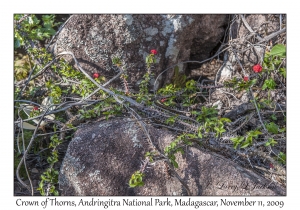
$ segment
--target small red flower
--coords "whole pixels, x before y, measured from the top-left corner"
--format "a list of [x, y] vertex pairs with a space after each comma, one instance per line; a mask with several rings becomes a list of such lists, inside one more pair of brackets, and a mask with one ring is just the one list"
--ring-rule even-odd
[[94, 79], [99, 77], [101, 75], [98, 73], [94, 73], [93, 76]]
[[153, 49], [150, 51], [151, 54], [156, 55], [157, 54], [157, 50]]
[[163, 98], [159, 101], [163, 103], [168, 99], [164, 98]]
[[249, 77], [248, 76], [244, 76], [243, 80], [246, 82], [249, 81]]
[[259, 64], [253, 66], [253, 71], [256, 73], [258, 73], [262, 71], [262, 66]]
[[35, 111], [39, 109], [39, 107], [38, 106], [34, 106], [33, 109]]
[[272, 163], [270, 163], [270, 168], [274, 168], [274, 167]]

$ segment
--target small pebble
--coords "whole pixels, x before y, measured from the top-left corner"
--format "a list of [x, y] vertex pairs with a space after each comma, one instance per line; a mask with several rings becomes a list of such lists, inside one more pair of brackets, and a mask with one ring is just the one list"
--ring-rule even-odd
[[30, 171], [33, 173], [39, 173], [39, 171], [35, 168], [34, 168]]

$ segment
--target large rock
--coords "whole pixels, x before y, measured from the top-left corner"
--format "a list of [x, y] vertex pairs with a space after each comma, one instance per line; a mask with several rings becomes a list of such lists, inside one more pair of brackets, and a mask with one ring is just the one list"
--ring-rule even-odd
[[[64, 51], [70, 51], [74, 53], [81, 66], [91, 74], [97, 72], [108, 77], [115, 75], [117, 68], [112, 65], [112, 58], [116, 56], [121, 59], [127, 70], [129, 83], [134, 87], [138, 86], [140, 80], [146, 71], [145, 58], [149, 54], [151, 49], [155, 49], [159, 52], [156, 56], [157, 62], [152, 71], [156, 76], [166, 68], [179, 62], [190, 60], [202, 60], [208, 58], [211, 51], [218, 43], [224, 34], [224, 26], [228, 21], [228, 15], [155, 15], [151, 14], [143, 15], [115, 15], [108, 14], [104, 15], [73, 15], [61, 32], [52, 48], [55, 54]], [[164, 76], [159, 78], [158, 85], [164, 83], [170, 82], [174, 72], [171, 68]], [[184, 72], [186, 68], [186, 64], [182, 64], [178, 66], [180, 72]], [[71, 57], [67, 58], [71, 61]]]
[[[169, 175], [162, 161], [158, 161], [145, 170], [144, 187], [129, 188], [128, 182], [132, 174], [136, 171], [141, 169], [142, 162], [145, 158], [145, 153], [151, 150], [139, 126], [130, 118], [123, 119], [115, 119], [103, 122], [97, 122], [83, 126], [77, 130], [73, 139], [69, 145], [67, 152], [61, 167], [59, 178], [59, 185], [62, 195], [67, 196], [75, 195], [78, 196], [122, 195], [120, 196], [137, 195], [150, 196], [173, 195], [187, 195], [187, 192], [178, 179]], [[234, 163], [227, 159], [202, 151], [198, 148], [192, 147], [188, 147], [183, 155], [177, 153], [176, 160], [180, 166], [175, 170], [183, 181], [187, 184], [192, 195], [285, 195], [286, 193], [284, 188]], [[153, 142], [161, 151], [174, 140], [174, 135], [168, 131], [148, 126], [149, 132]]]

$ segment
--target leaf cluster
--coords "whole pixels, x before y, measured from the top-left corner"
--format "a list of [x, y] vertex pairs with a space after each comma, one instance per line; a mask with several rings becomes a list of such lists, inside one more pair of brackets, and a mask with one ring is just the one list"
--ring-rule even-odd
[[[49, 38], [54, 35], [56, 31], [55, 32], [54, 27], [58, 26], [60, 24], [59, 22], [55, 22], [55, 15], [42, 15], [42, 18], [40, 19], [35, 15], [28, 15], [28, 17], [27, 17], [18, 24], [17, 23], [14, 27], [14, 47], [17, 48], [24, 46], [26, 41], [31, 40], [44, 40], [47, 38]], [[14, 20], [17, 22], [25, 16], [17, 13], [15, 16], [14, 14]]]
[[129, 187], [133, 188], [136, 187], [142, 186], [144, 185], [143, 178], [145, 176], [142, 172], [138, 171], [137, 171], [133, 174], [132, 175], [129, 181]]
[[248, 132], [247, 132], [246, 136], [240, 136], [229, 139], [233, 142], [234, 149], [237, 149], [238, 146], [240, 146], [240, 148], [245, 148], [252, 145], [253, 141], [253, 139], [258, 138], [259, 135], [263, 133], [257, 130], [252, 130]]

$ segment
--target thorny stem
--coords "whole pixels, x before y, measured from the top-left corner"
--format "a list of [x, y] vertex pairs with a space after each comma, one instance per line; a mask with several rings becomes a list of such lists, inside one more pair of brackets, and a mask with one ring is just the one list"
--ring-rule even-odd
[[[120, 77], [123, 72], [122, 71], [121, 69], [118, 74], [111, 79], [109, 81], [102, 85], [104, 87], [111, 83], [112, 82], [116, 79]], [[86, 100], [92, 96], [100, 90], [103, 88], [99, 87], [89, 95], [81, 100], [81, 101], [85, 101]]]

